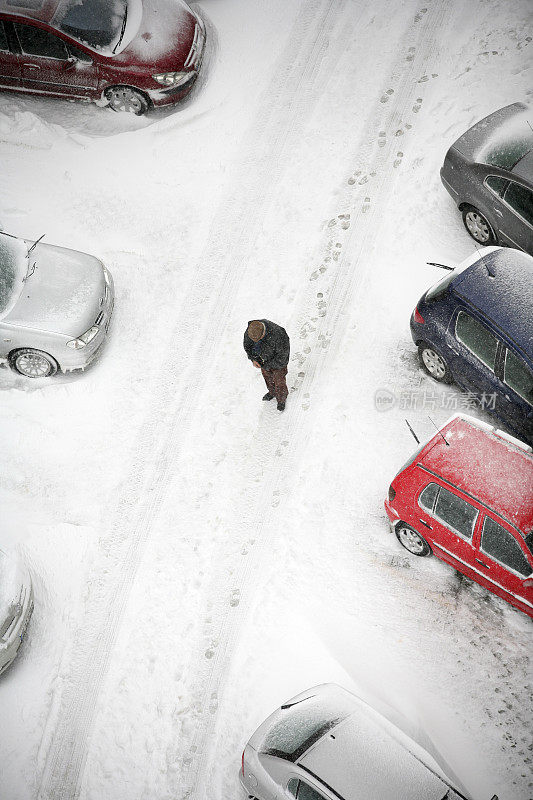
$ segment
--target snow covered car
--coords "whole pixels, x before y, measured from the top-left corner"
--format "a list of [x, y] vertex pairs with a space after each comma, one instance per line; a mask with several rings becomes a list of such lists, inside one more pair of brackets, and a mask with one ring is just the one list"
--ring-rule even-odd
[[456, 800], [465, 796], [450, 785], [430, 755], [389, 721], [353, 694], [334, 684], [322, 684], [293, 697], [272, 714], [256, 731], [248, 742], [242, 755], [240, 782], [248, 800], [271, 800], [282, 797], [300, 800], [435, 800]]
[[59, 370], [66, 372], [86, 368], [96, 356], [107, 335], [114, 303], [114, 290], [112, 277], [101, 261], [90, 255], [69, 249], [21, 239], [0, 231], [0, 359], [22, 375], [29, 378], [39, 378], [51, 376]]
[[491, 114], [473, 126], [454, 143], [447, 152], [440, 174], [443, 184], [461, 211], [466, 229], [477, 242], [484, 245], [502, 244], [524, 250], [533, 255], [533, 131], [530, 124], [532, 110], [522, 103], [514, 103]]
[[0, 88], [57, 97], [86, 98], [107, 103], [114, 110], [141, 115], [151, 106], [164, 106], [177, 102], [191, 90], [201, 65], [205, 41], [205, 25], [183, 0], [0, 0]]
[[457, 383], [487, 411], [495, 416], [518, 438], [533, 444], [533, 257], [514, 249], [487, 246], [477, 251], [423, 295], [412, 314], [410, 322], [412, 338], [418, 349], [422, 367], [437, 381]]
[[28, 571], [18, 557], [8, 555], [0, 550], [0, 674], [5, 671], [15, 658], [20, 647], [30, 618], [33, 610], [33, 592], [31, 579]]
[[417, 451], [395, 477], [390, 485], [385, 508], [395, 534], [401, 545], [416, 557], [433, 554], [533, 618], [533, 457], [531, 447], [484, 423], [465, 415], [455, 415], [425, 444]]

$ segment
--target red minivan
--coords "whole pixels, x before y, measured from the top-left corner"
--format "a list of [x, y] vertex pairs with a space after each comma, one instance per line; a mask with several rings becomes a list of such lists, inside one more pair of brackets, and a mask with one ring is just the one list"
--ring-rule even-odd
[[183, 0], [0, 0], [0, 88], [57, 97], [87, 98], [107, 104], [114, 110], [142, 114], [151, 106], [162, 106], [174, 103], [189, 93], [200, 68], [205, 44], [205, 25]]
[[528, 615], [533, 617], [533, 457], [531, 447], [484, 423], [465, 415], [455, 415], [426, 444], [422, 445], [392, 481], [385, 507], [398, 541], [411, 553], [418, 556], [435, 555]]

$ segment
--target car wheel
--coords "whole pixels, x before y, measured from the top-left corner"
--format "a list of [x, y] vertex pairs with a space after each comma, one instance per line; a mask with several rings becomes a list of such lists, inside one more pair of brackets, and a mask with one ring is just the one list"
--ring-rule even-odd
[[29, 348], [25, 348], [17, 351], [10, 357], [10, 363], [13, 369], [22, 375], [28, 378], [39, 378], [48, 377], [56, 373], [58, 368], [57, 362], [45, 352]]
[[463, 221], [466, 228], [470, 235], [479, 243], [486, 246], [495, 245], [497, 240], [490, 224], [480, 211], [474, 207], [470, 206], [464, 206], [462, 213]]
[[132, 87], [124, 86], [117, 86], [106, 89], [105, 96], [109, 103], [110, 108], [117, 112], [125, 112], [134, 114], [139, 116], [145, 113], [149, 107], [149, 103], [146, 97], [140, 92]]
[[422, 343], [419, 347], [419, 355], [422, 366], [431, 377], [440, 382], [447, 383], [451, 383], [453, 379], [447, 363], [443, 356], [434, 348], [426, 343]]
[[397, 525], [395, 530], [399, 543], [412, 554], [418, 556], [426, 556], [430, 555], [432, 551], [430, 546], [426, 540], [422, 536], [409, 526], [402, 522]]

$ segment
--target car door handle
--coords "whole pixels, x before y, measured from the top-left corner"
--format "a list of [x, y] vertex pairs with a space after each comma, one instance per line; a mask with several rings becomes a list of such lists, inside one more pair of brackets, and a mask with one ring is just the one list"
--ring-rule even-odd
[[432, 530], [432, 526], [429, 525], [425, 520], [421, 519], [418, 520], [426, 527], [431, 530]]
[[483, 566], [487, 569], [490, 569], [489, 565], [486, 564], [480, 560], [481, 559], [476, 558], [475, 561]]
[[39, 70], [41, 69], [39, 65], [31, 64], [23, 64], [23, 66], [32, 69]]

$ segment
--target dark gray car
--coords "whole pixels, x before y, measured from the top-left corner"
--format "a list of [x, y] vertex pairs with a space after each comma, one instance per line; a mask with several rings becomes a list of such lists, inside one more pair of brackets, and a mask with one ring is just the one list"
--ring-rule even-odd
[[300, 800], [458, 800], [466, 800], [465, 796], [451, 786], [429, 754], [381, 715], [353, 694], [334, 684], [324, 684], [308, 690], [286, 702], [259, 727], [248, 742], [243, 753], [240, 776], [244, 796], [251, 800], [280, 800], [284, 798]]
[[465, 226], [472, 237], [482, 245], [500, 244], [521, 249], [533, 255], [533, 111], [523, 103], [516, 103], [496, 111], [477, 123], [458, 139], [448, 150], [440, 173], [443, 184], [454, 200], [462, 213]]
[[112, 277], [101, 261], [91, 255], [41, 242], [34, 243], [0, 232], [0, 361], [6, 362], [19, 373], [29, 378], [47, 377], [60, 370], [64, 372], [84, 369], [95, 358], [107, 335], [114, 303], [114, 290]]

